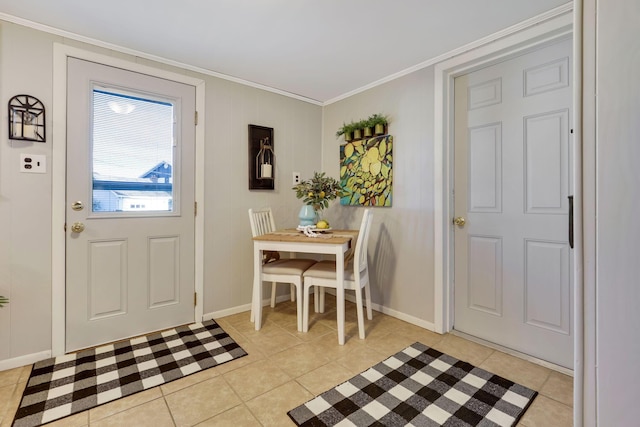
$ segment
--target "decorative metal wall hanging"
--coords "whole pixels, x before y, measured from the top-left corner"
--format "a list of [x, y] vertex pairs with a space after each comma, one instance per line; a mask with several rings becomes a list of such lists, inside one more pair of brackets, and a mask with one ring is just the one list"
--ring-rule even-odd
[[16, 95], [8, 102], [9, 139], [40, 142], [46, 142], [45, 115], [45, 109], [41, 101], [36, 98], [29, 95]]
[[275, 155], [273, 146], [273, 128], [254, 125], [248, 125], [248, 158], [249, 190], [257, 189], [272, 190], [275, 188]]

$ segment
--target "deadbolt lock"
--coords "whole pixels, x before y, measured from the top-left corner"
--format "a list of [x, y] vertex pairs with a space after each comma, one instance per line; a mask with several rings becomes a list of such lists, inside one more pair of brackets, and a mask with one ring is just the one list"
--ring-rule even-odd
[[80, 201], [76, 201], [72, 203], [71, 208], [75, 211], [79, 211], [83, 210], [84, 206], [82, 202]]

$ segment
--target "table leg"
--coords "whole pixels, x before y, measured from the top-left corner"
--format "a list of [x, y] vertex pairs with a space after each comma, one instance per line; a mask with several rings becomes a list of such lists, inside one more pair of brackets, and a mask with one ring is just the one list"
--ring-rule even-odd
[[253, 292], [252, 302], [253, 306], [253, 313], [255, 325], [255, 330], [261, 330], [262, 312], [262, 282], [261, 278], [262, 274], [262, 252], [254, 243], [254, 269]]
[[344, 253], [342, 252], [336, 255], [336, 296], [338, 336], [339, 345], [344, 345], [345, 341], [345, 300], [344, 277]]

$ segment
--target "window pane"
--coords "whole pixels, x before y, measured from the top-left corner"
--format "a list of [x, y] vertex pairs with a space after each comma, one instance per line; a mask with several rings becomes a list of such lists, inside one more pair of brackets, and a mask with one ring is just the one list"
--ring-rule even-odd
[[144, 98], [135, 94], [93, 89], [93, 145], [92, 149], [93, 193], [92, 212], [108, 212], [173, 211], [173, 140], [174, 132], [173, 107], [171, 103]]

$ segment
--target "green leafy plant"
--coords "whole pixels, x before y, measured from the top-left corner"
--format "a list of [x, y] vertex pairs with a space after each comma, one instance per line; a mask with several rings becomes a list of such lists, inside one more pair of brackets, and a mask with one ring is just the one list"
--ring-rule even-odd
[[339, 181], [331, 177], [326, 176], [325, 172], [319, 173], [314, 171], [314, 176], [309, 180], [304, 180], [292, 188], [296, 193], [296, 197], [303, 200], [304, 204], [313, 206], [317, 212], [329, 206], [330, 201], [342, 196], [342, 191]]
[[376, 113], [370, 116], [367, 121], [368, 121], [369, 125], [373, 127], [377, 125], [387, 126], [389, 122], [388, 117], [384, 115]]
[[2, 307], [7, 304], [9, 303], [9, 299], [3, 296], [0, 296], [0, 307]]
[[347, 126], [344, 122], [343, 125], [343, 126], [337, 130], [336, 134], [336, 138], [338, 138], [343, 135], [345, 134], [345, 130]]

